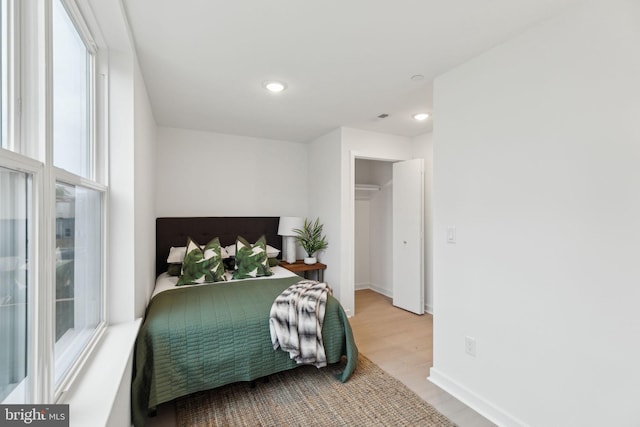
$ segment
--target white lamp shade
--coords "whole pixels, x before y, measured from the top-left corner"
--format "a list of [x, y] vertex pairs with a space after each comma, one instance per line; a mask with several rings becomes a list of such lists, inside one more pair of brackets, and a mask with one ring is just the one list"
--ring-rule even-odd
[[280, 217], [278, 230], [278, 234], [282, 236], [296, 236], [296, 233], [292, 230], [297, 229], [302, 229], [304, 222], [303, 218], [297, 217]]

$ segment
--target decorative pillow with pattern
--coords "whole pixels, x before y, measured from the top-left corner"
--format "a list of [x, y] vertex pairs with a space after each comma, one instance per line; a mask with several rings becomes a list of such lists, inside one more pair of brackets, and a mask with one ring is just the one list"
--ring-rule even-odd
[[233, 274], [233, 279], [242, 279], [259, 277], [264, 276], [270, 276], [273, 274], [269, 266], [266, 241], [264, 236], [260, 237], [253, 245], [249, 243], [243, 238], [239, 236], [236, 241], [235, 260], [235, 268]]
[[181, 275], [176, 286], [197, 284], [209, 282], [218, 282], [226, 280], [222, 258], [220, 243], [218, 237], [212, 240], [203, 248], [190, 238], [188, 238], [187, 242], [185, 258], [182, 267]]
[[[279, 255], [281, 251], [278, 249], [269, 245], [266, 245], [266, 249], [268, 258], [275, 258]], [[236, 244], [233, 245], [230, 245], [224, 248], [225, 252], [223, 252], [223, 259], [224, 257], [224, 253], [226, 252], [228, 257], [235, 257]]]
[[[181, 265], [183, 263], [186, 252], [186, 245], [181, 247], [171, 247], [169, 255], [167, 259], [167, 264], [177, 264]], [[223, 259], [229, 258], [231, 256], [227, 252], [225, 248], [221, 246], [221, 254]], [[203, 248], [205, 247], [200, 246]]]

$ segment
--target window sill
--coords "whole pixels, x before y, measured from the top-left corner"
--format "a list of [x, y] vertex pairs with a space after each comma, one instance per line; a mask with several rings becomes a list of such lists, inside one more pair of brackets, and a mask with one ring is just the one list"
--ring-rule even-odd
[[84, 367], [82, 373], [77, 376], [70, 387], [60, 398], [57, 403], [70, 404], [70, 426], [100, 426], [107, 425], [113, 414], [120, 417], [130, 417], [129, 398], [126, 398], [126, 408], [116, 408], [121, 388], [130, 392], [132, 354], [135, 341], [142, 319], [137, 319], [133, 321], [109, 326], [106, 330], [94, 354]]

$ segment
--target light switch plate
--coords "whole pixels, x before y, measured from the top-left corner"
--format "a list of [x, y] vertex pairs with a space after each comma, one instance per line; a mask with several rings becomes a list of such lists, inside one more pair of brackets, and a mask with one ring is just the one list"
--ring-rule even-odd
[[456, 227], [454, 226], [451, 226], [447, 227], [447, 243], [450, 243], [455, 244], [456, 242]]
[[469, 355], [475, 357], [476, 355], [476, 342], [475, 338], [466, 335], [465, 340], [465, 352]]

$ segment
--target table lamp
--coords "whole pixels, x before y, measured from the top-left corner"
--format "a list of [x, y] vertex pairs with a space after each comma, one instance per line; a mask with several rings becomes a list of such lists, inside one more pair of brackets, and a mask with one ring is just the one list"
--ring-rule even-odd
[[278, 231], [279, 235], [283, 236], [283, 258], [288, 263], [295, 263], [296, 259], [296, 241], [295, 236], [298, 234], [293, 230], [302, 228], [304, 224], [303, 218], [297, 217], [280, 217]]

